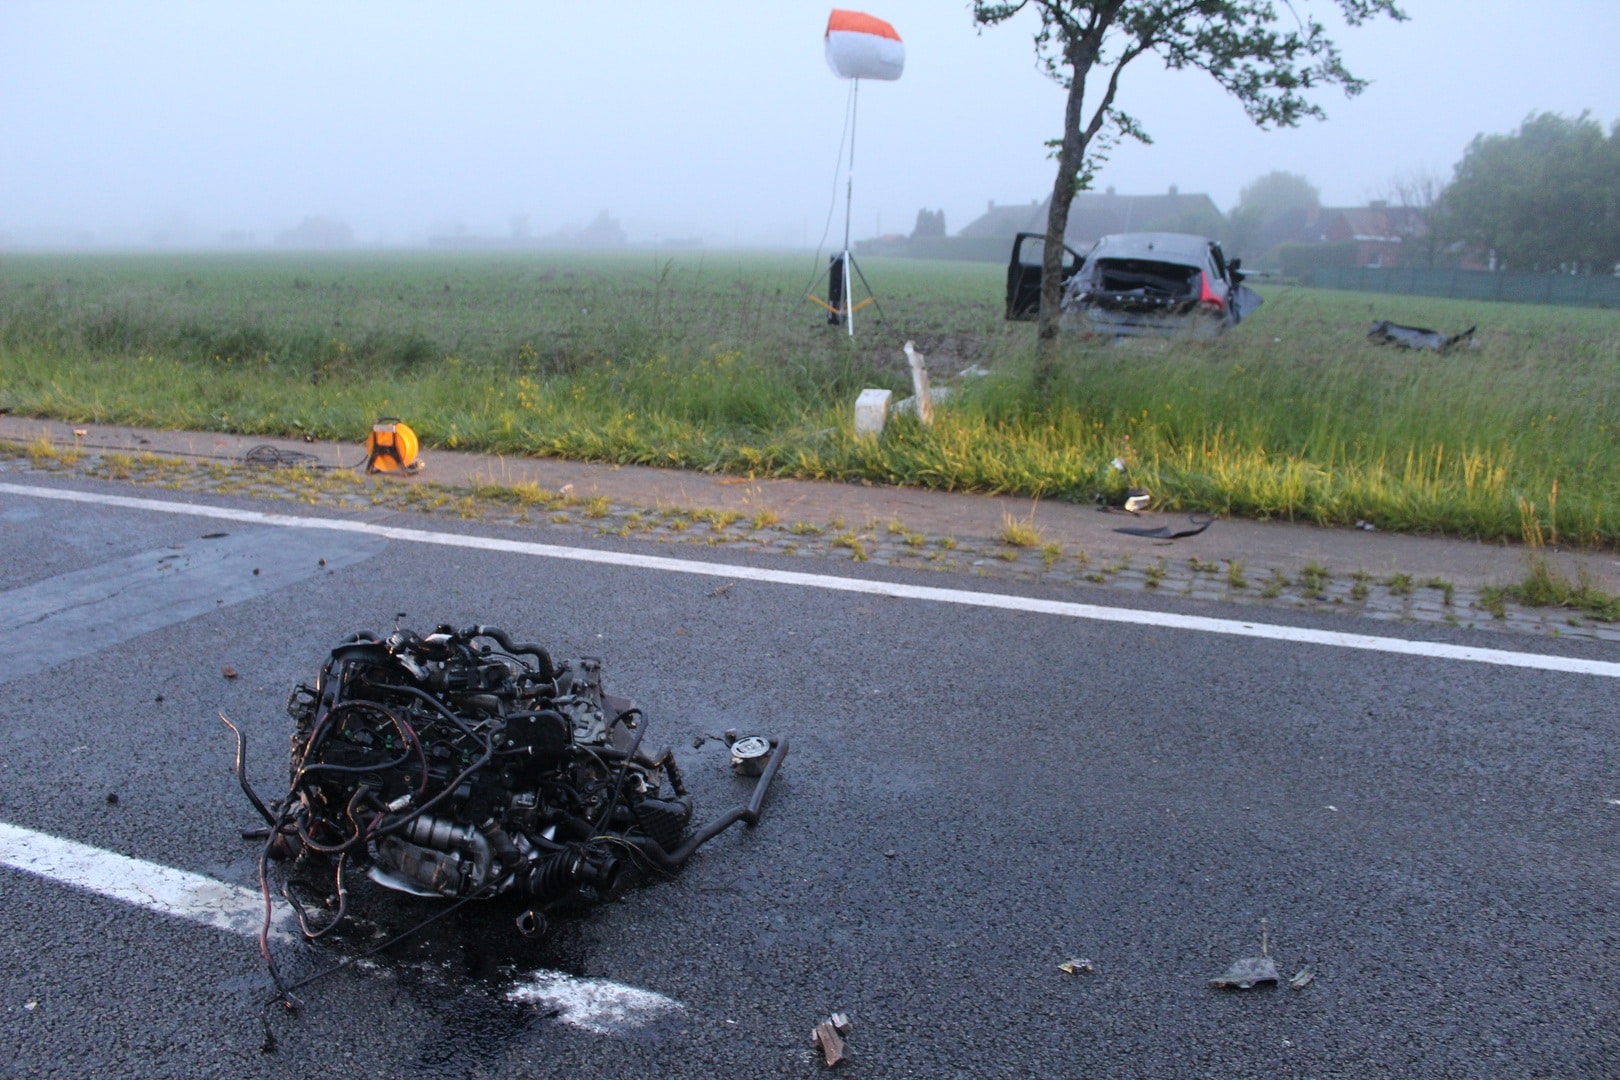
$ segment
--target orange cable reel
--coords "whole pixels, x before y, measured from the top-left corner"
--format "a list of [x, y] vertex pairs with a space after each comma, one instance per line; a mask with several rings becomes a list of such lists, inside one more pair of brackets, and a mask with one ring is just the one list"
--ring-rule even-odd
[[364, 470], [368, 473], [414, 473], [421, 470], [425, 463], [418, 455], [419, 443], [416, 433], [398, 417], [379, 417], [365, 443], [367, 457]]

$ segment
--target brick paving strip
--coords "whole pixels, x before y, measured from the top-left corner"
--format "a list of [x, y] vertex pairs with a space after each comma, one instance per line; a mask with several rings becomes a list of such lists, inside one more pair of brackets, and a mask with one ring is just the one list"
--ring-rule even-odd
[[[17, 482], [34, 473], [153, 485], [169, 490], [294, 500], [308, 505], [414, 512], [544, 530], [550, 543], [588, 535], [711, 546], [837, 561], [860, 561], [1002, 580], [1037, 581], [1074, 590], [1114, 589], [1356, 616], [1620, 642], [1620, 625], [1593, 620], [1583, 612], [1487, 602], [1485, 589], [1522, 579], [1528, 553], [1524, 547], [1277, 522], [1219, 520], [1199, 536], [1167, 542], [1116, 533], [1123, 526], [1183, 525], [1186, 515], [1102, 513], [1092, 506], [897, 488], [741, 477], [535, 458], [509, 458], [437, 450], [425, 452], [426, 469], [413, 476], [367, 476], [356, 467], [365, 457], [359, 446], [246, 436], [70, 424], [0, 415], [0, 473]], [[1620, 560], [1614, 552], [1574, 552], [1545, 548], [1535, 551], [1572, 579], [1583, 572], [1605, 592], [1620, 592]], [[244, 456], [259, 445], [313, 457], [303, 468], [253, 465]]]

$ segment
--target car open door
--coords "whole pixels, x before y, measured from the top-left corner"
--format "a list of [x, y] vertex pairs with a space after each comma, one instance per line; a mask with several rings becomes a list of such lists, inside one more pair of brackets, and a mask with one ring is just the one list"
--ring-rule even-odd
[[[1021, 232], [1016, 235], [1008, 268], [1006, 294], [1006, 320], [1033, 321], [1039, 316], [1045, 240], [1044, 234]], [[1084, 258], [1065, 244], [1062, 265], [1062, 279], [1066, 283], [1084, 262]]]

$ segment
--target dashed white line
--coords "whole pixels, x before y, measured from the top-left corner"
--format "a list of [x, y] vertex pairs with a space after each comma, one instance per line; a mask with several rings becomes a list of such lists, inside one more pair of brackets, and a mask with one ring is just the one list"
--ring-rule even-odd
[[[242, 936], [257, 937], [263, 921], [263, 898], [259, 892], [197, 874], [141, 860], [0, 821], [0, 865], [126, 903], [146, 910]], [[511, 1000], [536, 1003], [556, 1011], [558, 1021], [596, 1034], [613, 1034], [641, 1026], [684, 1009], [680, 1002], [648, 990], [604, 980], [578, 978], [554, 971], [532, 972], [507, 994]], [[286, 908], [278, 903], [275, 935], [280, 939], [297, 938]]]
[[766, 583], [1098, 621], [1564, 673], [1620, 678], [1620, 663], [1559, 656], [1134, 609], [754, 567], [406, 528], [342, 519], [307, 517], [24, 485], [0, 484], [0, 493], [289, 528], [366, 534], [398, 541]]

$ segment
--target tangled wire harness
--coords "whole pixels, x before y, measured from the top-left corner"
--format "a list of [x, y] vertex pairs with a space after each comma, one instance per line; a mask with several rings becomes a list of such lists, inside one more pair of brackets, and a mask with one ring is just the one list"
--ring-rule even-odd
[[246, 736], [222, 716], [237, 738], [236, 776], [266, 826], [259, 864], [266, 913], [259, 944], [280, 993], [291, 1000], [269, 949], [272, 905], [270, 862], [279, 859], [330, 869], [332, 915], [318, 928], [290, 881], [281, 888], [308, 940], [329, 934], [348, 914], [350, 876], [358, 870], [386, 888], [463, 903], [503, 895], [520, 896], [529, 904], [516, 923], [526, 935], [544, 931], [550, 910], [599, 903], [619, 894], [634, 870], [674, 871], [704, 843], [737, 821], [757, 824], [766, 792], [787, 753], [786, 740], [776, 741], [750, 799], [688, 836], [693, 805], [671, 751], [643, 752], [644, 719], [632, 702], [604, 692], [599, 661], [589, 658], [559, 664], [539, 645], [515, 641], [499, 627], [439, 627], [425, 637], [403, 628], [386, 637], [360, 632], [336, 645], [313, 683], [295, 686], [286, 705], [294, 725], [286, 796], [266, 803], [246, 780]]

